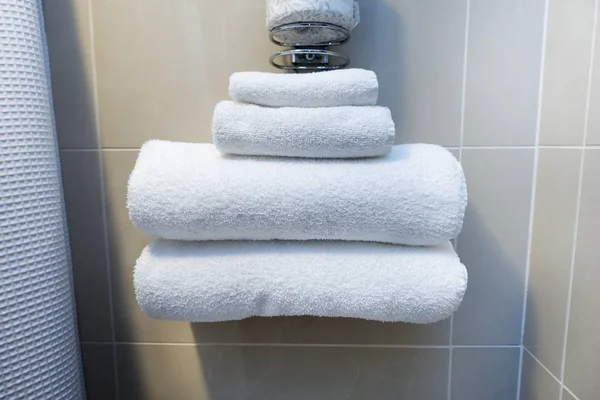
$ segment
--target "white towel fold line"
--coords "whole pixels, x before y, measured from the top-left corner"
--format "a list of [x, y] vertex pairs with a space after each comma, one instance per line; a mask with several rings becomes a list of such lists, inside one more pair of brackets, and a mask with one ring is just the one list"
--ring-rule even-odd
[[215, 109], [212, 124], [213, 142], [219, 151], [232, 154], [327, 158], [347, 158], [380, 156], [389, 152], [395, 140], [395, 128], [389, 109], [385, 107], [351, 107], [299, 108], [291, 107], [275, 108], [225, 101], [218, 104]]
[[178, 242], [158, 239], [144, 250], [135, 267], [134, 283], [137, 300], [142, 310], [152, 318], [200, 322], [237, 320], [253, 316], [289, 316], [310, 315], [326, 317], [348, 317], [382, 321], [399, 321], [415, 323], [432, 323], [449, 317], [460, 305], [467, 286], [467, 273], [449, 242], [437, 247], [409, 247], [372, 243], [342, 242]]

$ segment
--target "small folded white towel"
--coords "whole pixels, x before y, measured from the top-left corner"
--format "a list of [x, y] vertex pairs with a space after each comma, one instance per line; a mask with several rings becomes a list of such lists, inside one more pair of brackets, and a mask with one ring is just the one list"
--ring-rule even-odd
[[211, 144], [176, 143], [154, 140], [144, 144], [129, 180], [128, 193], [128, 206], [131, 219], [136, 227], [150, 235], [168, 239], [191, 240], [300, 240], [323, 239], [373, 241], [415, 245], [435, 245], [456, 237], [461, 230], [467, 199], [465, 179], [460, 165], [451, 153], [439, 146], [421, 144], [394, 146], [389, 154], [383, 157], [355, 159], [351, 160], [239, 156], [223, 155]]
[[[313, 22], [330, 23], [344, 28], [350, 31], [357, 26], [360, 21], [360, 14], [358, 0], [267, 0], [266, 8], [267, 16], [267, 26], [269, 30], [284, 24], [300, 22]], [[300, 28], [279, 33], [278, 37], [287, 42], [299, 42], [309, 44], [340, 40], [336, 30], [311, 28]]]
[[214, 144], [219, 151], [232, 154], [327, 158], [349, 158], [379, 156], [389, 152], [394, 142], [395, 136], [394, 123], [388, 108], [379, 106], [363, 107], [348, 106], [342, 107], [308, 108], [285, 107], [281, 108], [266, 107], [229, 101], [225, 101], [217, 104], [214, 112], [212, 128]]
[[253, 316], [287, 316], [310, 315], [328, 317], [348, 317], [384, 321], [401, 321], [415, 323], [431, 323], [447, 318], [459, 307], [467, 286], [467, 273], [449, 242], [437, 247], [409, 247], [372, 243], [342, 242], [178, 242], [159, 239], [148, 246], [137, 261], [134, 274], [134, 284], [137, 300], [142, 310], [152, 318], [200, 322], [237, 320]]
[[375, 105], [378, 97], [378, 82], [377, 77], [373, 71], [361, 69], [345, 69], [304, 74], [285, 74], [258, 72], [240, 72], [230, 75], [229, 94], [233, 100], [261, 105], [277, 107], [322, 107]]

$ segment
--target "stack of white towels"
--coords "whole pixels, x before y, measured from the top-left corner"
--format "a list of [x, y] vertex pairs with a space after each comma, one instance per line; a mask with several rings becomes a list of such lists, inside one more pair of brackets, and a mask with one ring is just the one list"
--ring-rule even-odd
[[150, 317], [198, 322], [236, 320], [254, 316], [280, 316], [307, 315], [421, 323], [433, 323], [449, 316], [460, 306], [467, 284], [467, 273], [449, 241], [461, 231], [467, 201], [466, 184], [460, 164], [447, 150], [435, 145], [415, 144], [394, 146], [394, 125], [388, 108], [377, 106], [378, 80], [372, 71], [354, 69], [304, 74], [237, 73], [231, 76], [229, 91], [233, 100], [216, 105], [213, 122], [214, 145], [150, 141], [143, 146], [129, 181], [128, 205], [133, 225], [150, 235], [160, 237], [144, 250], [135, 267], [134, 282], [138, 304]]

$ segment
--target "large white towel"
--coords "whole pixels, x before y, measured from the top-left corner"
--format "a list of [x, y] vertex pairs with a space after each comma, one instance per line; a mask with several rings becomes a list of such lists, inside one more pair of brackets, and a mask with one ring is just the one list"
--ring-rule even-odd
[[276, 107], [315, 107], [356, 106], [375, 105], [378, 97], [378, 82], [376, 74], [372, 71], [361, 69], [346, 69], [302, 74], [285, 74], [258, 72], [239, 72], [231, 75], [229, 85], [229, 96], [236, 101]]
[[451, 153], [439, 146], [421, 144], [394, 146], [388, 156], [350, 160], [239, 156], [223, 155], [213, 145], [151, 141], [143, 146], [129, 180], [128, 201], [130, 216], [135, 226], [148, 234], [168, 239], [197, 240], [269, 240], [273, 239], [296, 240], [325, 239], [375, 241], [416, 245], [430, 245], [439, 244], [457, 236], [461, 228], [467, 201], [465, 179], [460, 165]]
[[467, 273], [449, 242], [437, 247], [410, 247], [373, 243], [347, 242], [283, 242], [187, 242], [169, 241], [158, 239], [144, 250], [135, 267], [134, 284], [138, 303], [144, 312], [153, 318], [202, 322], [236, 320], [254, 316], [284, 316], [307, 315], [334, 317], [350, 317], [384, 321], [401, 321], [415, 323], [432, 323], [448, 317], [460, 306], [467, 284]]
[[[281, 25], [298, 22], [315, 22], [330, 23], [344, 28], [350, 31], [360, 23], [360, 14], [358, 0], [267, 0], [266, 4], [267, 18], [267, 28], [271, 30]], [[301, 28], [283, 32], [277, 36], [287, 42], [297, 42], [311, 44], [339, 40], [338, 34], [332, 29]]]
[[395, 140], [395, 129], [389, 108], [376, 106], [366, 107], [351, 107], [300, 108], [292, 107], [275, 108], [225, 101], [217, 104], [214, 112], [212, 128], [214, 145], [222, 152], [233, 154], [327, 158], [348, 158], [378, 156], [389, 152]]

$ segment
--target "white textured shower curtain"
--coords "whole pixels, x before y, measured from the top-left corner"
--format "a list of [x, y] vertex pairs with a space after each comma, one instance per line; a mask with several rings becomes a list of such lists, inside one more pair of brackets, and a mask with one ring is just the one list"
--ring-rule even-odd
[[84, 399], [84, 395], [73, 297], [69, 250], [65, 221], [58, 153], [54, 128], [45, 40], [40, 2], [36, 0], [0, 0], [0, 399]]

